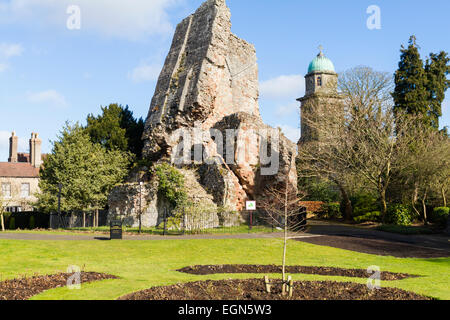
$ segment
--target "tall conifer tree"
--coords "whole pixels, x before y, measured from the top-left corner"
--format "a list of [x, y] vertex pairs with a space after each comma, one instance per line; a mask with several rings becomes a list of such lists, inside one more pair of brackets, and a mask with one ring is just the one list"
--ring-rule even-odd
[[429, 108], [429, 116], [433, 127], [439, 128], [439, 119], [442, 115], [442, 104], [445, 98], [445, 92], [450, 86], [450, 80], [447, 79], [447, 76], [450, 72], [450, 64], [449, 66], [450, 59], [447, 53], [442, 51], [438, 54], [431, 53], [429, 59], [426, 60], [425, 70], [427, 78], [427, 83], [426, 85], [428, 94]]
[[438, 54], [431, 53], [424, 66], [423, 61], [420, 56], [415, 36], [411, 36], [408, 48], [402, 46], [399, 67], [395, 74], [395, 89], [393, 96], [395, 105], [394, 110], [396, 114], [403, 112], [414, 115], [421, 115], [426, 124], [437, 129], [439, 128], [439, 119], [442, 115], [442, 104], [445, 98], [445, 92], [450, 86], [450, 81], [446, 78], [450, 71], [449, 58], [447, 52], [442, 52]]
[[416, 42], [416, 37], [411, 35], [408, 48], [406, 48], [402, 45], [401, 53], [401, 58], [398, 69], [395, 74], [395, 89], [393, 96], [395, 105], [394, 108], [395, 113], [404, 112], [411, 114], [428, 114], [427, 90], [426, 85], [427, 79], [422, 59], [421, 59]]

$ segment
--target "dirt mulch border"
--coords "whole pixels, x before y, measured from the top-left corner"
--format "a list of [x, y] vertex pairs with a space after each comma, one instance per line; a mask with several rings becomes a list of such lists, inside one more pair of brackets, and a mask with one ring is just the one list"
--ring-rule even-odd
[[[176, 270], [179, 272], [196, 275], [227, 274], [271, 274], [282, 273], [282, 266], [270, 265], [200, 265], [196, 266], [191, 266]], [[286, 266], [286, 272], [290, 274], [310, 274], [328, 276], [336, 276], [362, 278], [367, 278], [372, 275], [365, 270], [359, 269], [347, 269], [331, 267], [299, 266]], [[395, 273], [383, 271], [381, 273], [381, 280], [388, 281], [401, 280], [420, 276], [401, 273]]]
[[[30, 298], [47, 290], [67, 286], [67, 280], [74, 274], [64, 273], [59, 273], [61, 274], [27, 277], [17, 279], [7, 280], [0, 282], [0, 300], [27, 300]], [[116, 276], [92, 272], [80, 272], [80, 283], [86, 283], [109, 279], [119, 279]]]
[[370, 291], [366, 285], [348, 282], [316, 281], [298, 281], [294, 282], [293, 298], [281, 295], [281, 280], [270, 280], [273, 285], [270, 294], [265, 291], [264, 279], [248, 279], [246, 280], [237, 280], [201, 281], [162, 287], [156, 287], [126, 295], [117, 300], [156, 300], [160, 301], [181, 300], [275, 300], [432, 300], [431, 298], [423, 296], [410, 292], [395, 288], [388, 288], [384, 287]]
[[322, 236], [295, 239], [295, 240], [316, 245], [331, 247], [362, 253], [384, 256], [391, 256], [399, 258], [422, 258], [426, 259], [433, 258], [444, 258], [450, 256], [450, 252], [445, 250], [421, 247], [410, 243], [400, 242], [392, 240], [375, 238], [374, 236], [354, 235], [320, 235]]

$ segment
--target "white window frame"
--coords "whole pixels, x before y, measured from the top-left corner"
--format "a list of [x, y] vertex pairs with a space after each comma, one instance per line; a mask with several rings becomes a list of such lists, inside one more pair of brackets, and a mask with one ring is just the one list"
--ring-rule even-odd
[[[22, 183], [21, 185], [21, 189], [20, 194], [22, 199], [25, 199], [30, 197], [31, 192], [31, 188], [30, 183]], [[24, 189], [24, 185], [25, 186], [27, 187], [25, 191]]]
[[[1, 184], [2, 188], [1, 190], [2, 194], [1, 194], [3, 198], [7, 199], [11, 199], [12, 197], [12, 188], [11, 183], [3, 183]], [[9, 186], [9, 189], [4, 188], [7, 186]], [[8, 190], [9, 192], [9, 194], [5, 191]]]

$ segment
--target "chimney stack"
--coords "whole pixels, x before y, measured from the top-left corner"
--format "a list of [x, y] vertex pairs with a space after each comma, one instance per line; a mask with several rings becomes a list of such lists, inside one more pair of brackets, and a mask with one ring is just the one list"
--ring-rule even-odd
[[36, 168], [38, 168], [41, 166], [42, 162], [41, 148], [42, 142], [38, 137], [38, 133], [32, 133], [30, 141], [30, 161], [32, 166]]
[[16, 136], [14, 130], [9, 140], [10, 143], [9, 156], [8, 162], [13, 163], [17, 163], [18, 161], [18, 137]]

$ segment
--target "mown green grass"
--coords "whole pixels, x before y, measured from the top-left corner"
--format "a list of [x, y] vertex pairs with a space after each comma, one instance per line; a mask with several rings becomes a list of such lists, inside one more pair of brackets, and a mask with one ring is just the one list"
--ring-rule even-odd
[[[82, 290], [70, 290], [64, 287], [50, 290], [32, 298], [35, 299], [115, 299], [125, 294], [155, 286], [210, 279], [249, 278], [262, 278], [264, 275], [218, 275], [198, 276], [179, 273], [174, 270], [191, 265], [216, 264], [280, 264], [282, 252], [282, 239], [229, 239], [225, 240], [181, 240], [159, 241], [34, 241], [0, 240], [0, 275], [3, 280], [34, 274], [51, 274], [65, 271], [69, 265], [83, 266], [85, 271], [94, 271], [117, 275], [119, 280], [109, 280], [82, 285]], [[440, 299], [450, 299], [450, 259], [445, 258], [435, 259], [404, 259], [364, 254], [334, 248], [319, 246], [290, 240], [288, 250], [288, 265], [324, 266], [365, 269], [376, 264], [383, 271], [399, 272], [419, 275], [422, 277], [396, 281], [383, 281], [381, 286], [392, 286]], [[366, 279], [296, 274], [292, 276], [296, 280], [332, 280], [365, 283]]]

